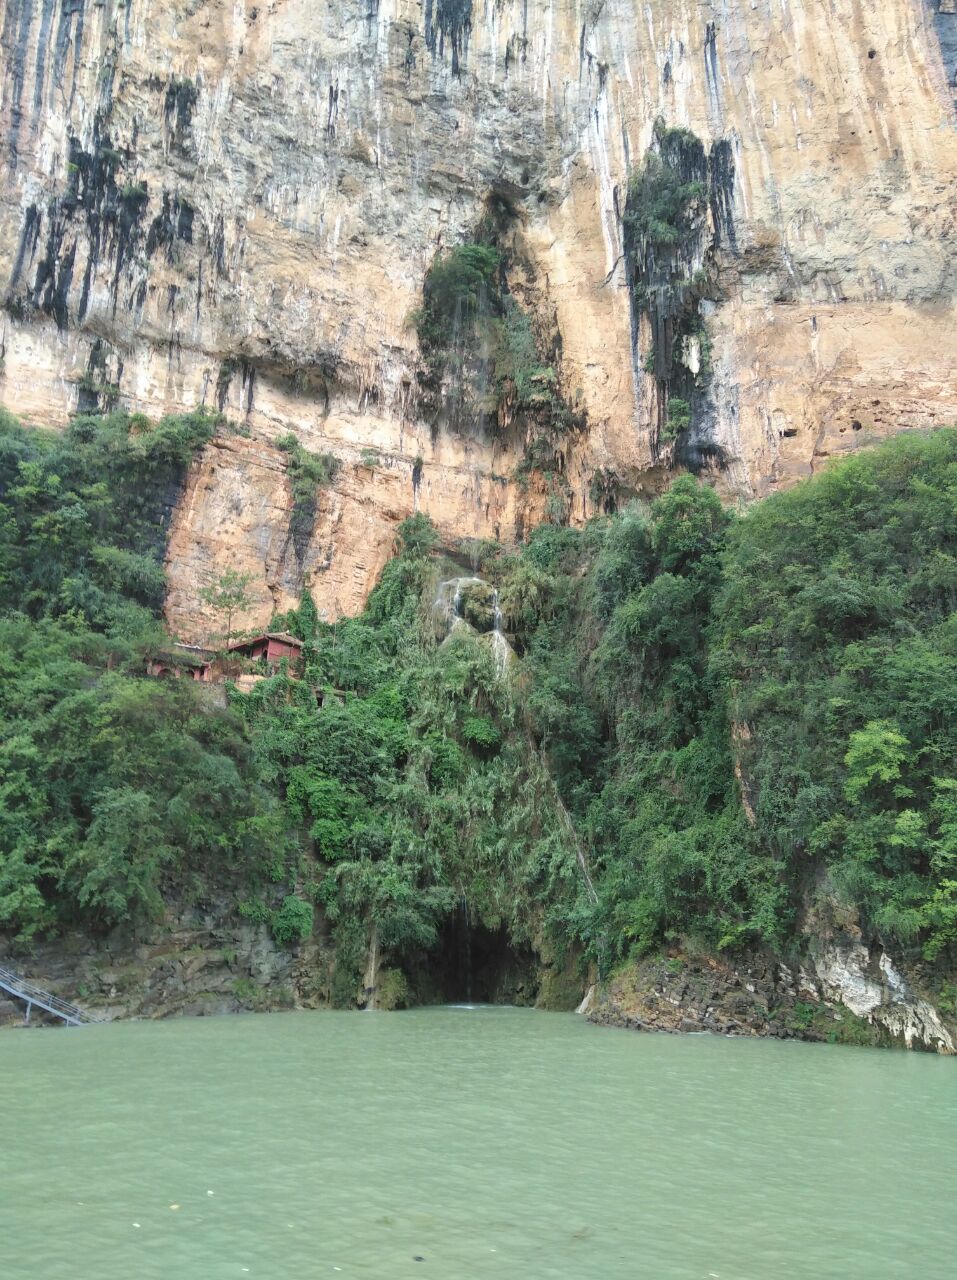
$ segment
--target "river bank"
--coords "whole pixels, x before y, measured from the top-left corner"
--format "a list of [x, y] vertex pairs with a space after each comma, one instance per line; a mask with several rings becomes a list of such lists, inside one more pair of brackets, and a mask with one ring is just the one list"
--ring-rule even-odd
[[721, 956], [677, 954], [649, 957], [618, 969], [602, 988], [590, 991], [582, 1010], [591, 1021], [604, 1026], [673, 1033], [711, 1033], [878, 1047], [899, 1047], [948, 1054], [957, 1052], [957, 1028], [952, 1010], [945, 1013], [942, 1000], [934, 1003], [912, 978], [905, 978], [886, 953], [867, 948], [857, 937], [814, 940], [805, 956], [789, 964], [768, 954], [750, 953], [731, 961]]
[[[81, 933], [71, 933], [53, 942], [36, 944], [28, 953], [0, 948], [3, 964], [64, 999], [109, 1020], [151, 1019], [299, 1008], [317, 1008], [330, 1004], [330, 959], [324, 939], [310, 940], [293, 951], [277, 945], [264, 925], [244, 921], [213, 919], [184, 922], [145, 941], [134, 942], [127, 938], [95, 939]], [[0, 999], [0, 1026], [22, 1023], [23, 1006], [18, 1002]], [[43, 1022], [43, 1015], [36, 1010], [31, 1021]]]
[[[588, 985], [567, 966], [562, 971], [541, 962], [521, 968], [503, 968], [498, 989], [479, 993], [482, 1001], [557, 1010], [574, 1008], [597, 1025], [669, 1033], [701, 1033], [883, 1047], [903, 1047], [952, 1055], [957, 1047], [957, 1018], [941, 997], [920, 984], [920, 974], [905, 977], [887, 954], [868, 947], [851, 934], [810, 940], [803, 958], [789, 963], [760, 951], [729, 958], [675, 951], [622, 965], [601, 984]], [[0, 961], [36, 984], [108, 1020], [153, 1020], [173, 1017], [343, 1007], [334, 982], [335, 956], [327, 936], [317, 936], [292, 949], [278, 945], [264, 925], [230, 917], [196, 917], [138, 943], [122, 937], [96, 940], [79, 933], [36, 945], [28, 954], [0, 944]], [[422, 978], [400, 1004], [444, 1003], [457, 997]], [[0, 1027], [23, 1025], [23, 1003], [0, 998]], [[356, 980], [355, 1005], [364, 1003], [361, 982]], [[43, 1025], [46, 1016], [34, 1009], [31, 1024]]]

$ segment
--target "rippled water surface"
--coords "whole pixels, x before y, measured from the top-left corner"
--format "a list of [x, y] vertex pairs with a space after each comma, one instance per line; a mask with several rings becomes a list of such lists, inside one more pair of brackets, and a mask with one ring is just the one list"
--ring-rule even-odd
[[393, 1014], [295, 1013], [0, 1034], [0, 1274], [7, 1280], [299, 1280], [303, 1278], [566, 1280], [788, 1280], [954, 1280], [957, 1264], [957, 1062], [924, 1056], [708, 1037], [667, 1037], [597, 1029], [572, 1016], [520, 1010], [451, 1008]]

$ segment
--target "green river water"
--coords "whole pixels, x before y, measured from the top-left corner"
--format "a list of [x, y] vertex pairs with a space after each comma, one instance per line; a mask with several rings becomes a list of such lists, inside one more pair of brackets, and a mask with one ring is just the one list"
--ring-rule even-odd
[[955, 1280], [957, 1269], [957, 1062], [928, 1056], [778, 1042], [646, 1035], [595, 1028], [572, 1015], [494, 1008], [440, 1008], [394, 1014], [292, 1013], [0, 1034], [0, 1276], [7, 1280], [290, 1280], [375, 1277], [379, 1280], [545, 1280], [826, 1280]]

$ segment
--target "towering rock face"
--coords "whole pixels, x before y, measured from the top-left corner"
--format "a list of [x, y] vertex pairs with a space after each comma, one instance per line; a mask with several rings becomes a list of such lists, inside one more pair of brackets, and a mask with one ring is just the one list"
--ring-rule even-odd
[[[200, 589], [229, 565], [253, 574], [252, 625], [294, 601], [305, 581], [328, 617], [357, 610], [392, 546], [395, 524], [418, 506], [449, 537], [512, 537], [544, 515], [544, 486], [512, 480], [523, 446], [513, 432], [438, 430], [422, 396], [421, 357], [411, 316], [435, 252], [469, 238], [491, 199], [506, 204], [512, 221], [509, 286], [548, 336], [563, 394], [585, 425], [569, 436], [561, 457], [576, 522], [592, 513], [609, 476], [622, 491], [652, 492], [676, 458], [661, 446], [657, 380], [646, 371], [650, 324], [632, 303], [622, 223], [628, 179], [653, 144], [656, 120], [695, 131], [720, 171], [707, 216], [718, 289], [703, 307], [711, 366], [683, 455], [707, 466], [724, 489], [749, 497], [808, 474], [818, 460], [900, 428], [957, 420], [957, 136], [954, 111], [957, 16], [949, 0], [466, 0], [96, 0], [3, 0], [2, 195], [0, 234], [5, 272], [0, 400], [31, 421], [60, 424], [79, 406], [114, 402], [147, 413], [219, 405], [240, 428], [211, 445], [193, 472], [170, 539], [170, 624], [188, 639], [204, 636]], [[292, 538], [287, 457], [274, 442], [292, 430], [306, 449], [335, 453], [343, 465], [321, 496], [310, 539]]]

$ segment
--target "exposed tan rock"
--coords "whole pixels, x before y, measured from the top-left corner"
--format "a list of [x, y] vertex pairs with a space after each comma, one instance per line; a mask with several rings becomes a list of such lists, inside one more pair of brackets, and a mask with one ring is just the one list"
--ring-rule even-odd
[[[434, 251], [471, 233], [490, 191], [505, 193], [519, 211], [525, 266], [514, 287], [561, 332], [563, 392], [587, 413], [587, 431], [567, 451], [573, 521], [591, 514], [590, 479], [600, 466], [637, 491], [654, 491], [669, 458], [655, 456], [655, 383], [641, 371], [647, 334], [634, 353], [619, 220], [629, 169], [642, 160], [657, 117], [731, 144], [735, 240], [720, 261], [724, 299], [709, 315], [714, 375], [705, 431], [724, 459], [715, 480], [731, 494], [762, 494], [807, 474], [828, 457], [898, 429], [957, 419], [955, 272], [957, 148], [952, 85], [957, 16], [933, 0], [749, 0], [473, 0], [468, 33], [429, 32], [453, 7], [444, 0], [272, 0], [249, 2], [3, 0], [3, 186], [0, 243], [8, 270], [0, 399], [32, 421], [60, 424], [77, 405], [94, 344], [125, 405], [153, 413], [219, 402], [251, 435], [219, 439], [200, 459], [175, 522], [170, 551], [170, 623], [189, 639], [209, 628], [197, 592], [229, 564], [255, 574], [252, 626], [295, 599], [305, 577], [327, 617], [358, 609], [390, 549], [396, 523], [419, 505], [448, 536], [514, 536], [543, 515], [543, 494], [527, 497], [510, 481], [522, 444], [432, 435], [417, 396], [418, 347], [408, 319]], [[275, 438], [292, 429], [307, 448], [335, 451], [344, 462], [300, 564], [288, 539], [290, 496]], [[361, 450], [379, 450], [382, 466], [362, 467]]]

